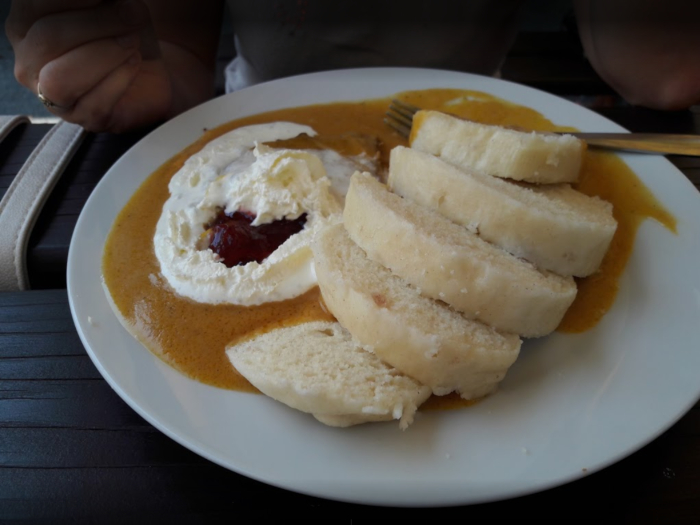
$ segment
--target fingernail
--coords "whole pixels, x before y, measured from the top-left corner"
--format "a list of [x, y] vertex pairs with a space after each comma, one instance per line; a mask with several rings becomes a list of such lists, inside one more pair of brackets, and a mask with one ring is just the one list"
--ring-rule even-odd
[[119, 7], [119, 15], [123, 22], [129, 25], [139, 25], [145, 22], [147, 17], [146, 8], [140, 1], [132, 0], [124, 0]]
[[116, 41], [119, 46], [125, 49], [134, 48], [138, 46], [139, 39], [137, 34], [133, 33], [133, 34], [122, 35], [118, 37], [116, 37]]

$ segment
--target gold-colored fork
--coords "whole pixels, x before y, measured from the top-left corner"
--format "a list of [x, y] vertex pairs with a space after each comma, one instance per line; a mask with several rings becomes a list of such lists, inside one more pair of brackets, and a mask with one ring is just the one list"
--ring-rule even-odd
[[[628, 151], [663, 154], [675, 154], [693, 156], [700, 156], [700, 135], [663, 134], [653, 133], [610, 133], [568, 132], [566, 133], [586, 141], [588, 146]], [[411, 129], [413, 116], [420, 108], [395, 99], [391, 103], [384, 122], [404, 137], [408, 138]]]

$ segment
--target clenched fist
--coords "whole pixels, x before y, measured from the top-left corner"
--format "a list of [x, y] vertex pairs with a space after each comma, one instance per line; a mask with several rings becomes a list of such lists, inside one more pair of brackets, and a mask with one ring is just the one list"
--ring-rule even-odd
[[48, 106], [51, 111], [65, 120], [79, 124], [91, 131], [122, 131], [163, 120], [211, 96], [213, 83], [213, 60], [217, 40], [209, 35], [209, 31], [218, 36], [218, 17], [220, 13], [220, 2], [149, 0], [14, 0], [6, 25], [6, 32], [15, 52], [15, 76], [22, 85], [51, 102]]

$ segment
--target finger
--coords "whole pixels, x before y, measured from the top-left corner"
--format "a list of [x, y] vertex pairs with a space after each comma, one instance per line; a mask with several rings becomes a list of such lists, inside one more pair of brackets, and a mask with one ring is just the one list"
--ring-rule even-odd
[[140, 41], [139, 36], [135, 33], [119, 37], [99, 40], [79, 47], [46, 64], [40, 71], [37, 84], [41, 85], [42, 94], [57, 105], [64, 107], [72, 107], [78, 99], [96, 86], [114, 70], [121, 66], [138, 48]]
[[97, 132], [102, 131], [112, 130], [113, 122], [116, 118], [115, 112], [120, 100], [128, 90], [131, 84], [138, 74], [142, 61], [140, 53], [135, 51], [125, 62], [115, 69], [96, 86], [77, 101], [70, 113], [65, 119], [80, 124], [88, 130]]
[[88, 42], [108, 37], [133, 32], [150, 22], [150, 16], [147, 8], [140, 0], [124, 0], [117, 3], [103, 3], [93, 9], [82, 9], [52, 14], [41, 18], [32, 25], [21, 43], [19, 52], [29, 54], [36, 60], [41, 60], [45, 63], [67, 52]]
[[104, 0], [14, 0], [11, 5], [10, 11], [6, 20], [6, 32], [10, 41], [23, 39], [29, 29], [38, 19], [51, 14], [79, 9], [94, 7], [100, 4]]
[[[41, 69], [48, 63], [71, 50], [94, 40], [102, 39], [106, 36], [119, 36], [139, 31], [143, 34], [142, 43], [146, 39], [153, 41], [153, 31], [148, 10], [143, 3], [137, 0], [123, 0], [102, 4], [99, 8], [66, 12], [48, 16], [36, 22], [32, 27], [25, 38], [15, 45], [15, 76], [19, 82], [30, 89], [34, 89]], [[145, 24], [136, 23], [145, 19]]]
[[143, 60], [139, 69], [139, 73], [134, 79], [126, 92], [119, 100], [115, 109], [115, 116], [110, 125], [111, 131], [121, 131], [135, 128], [155, 122], [169, 117], [173, 106], [173, 94], [170, 76], [163, 61]]

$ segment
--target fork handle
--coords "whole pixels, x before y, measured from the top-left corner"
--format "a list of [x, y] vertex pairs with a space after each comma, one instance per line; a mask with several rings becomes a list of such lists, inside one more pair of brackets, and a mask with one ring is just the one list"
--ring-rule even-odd
[[641, 152], [651, 152], [667, 154], [675, 154], [693, 156], [700, 156], [700, 135], [659, 134], [651, 133], [571, 133], [575, 136], [586, 141], [589, 146]]

